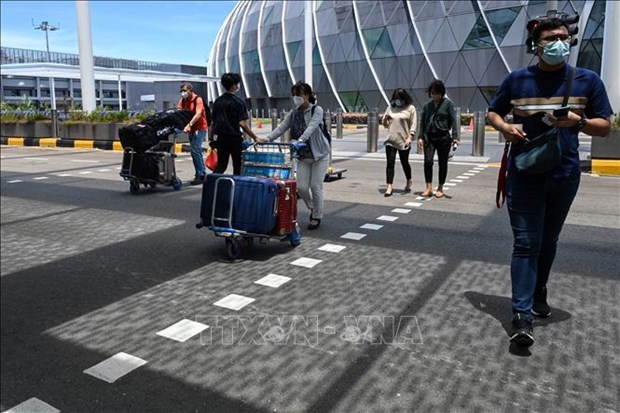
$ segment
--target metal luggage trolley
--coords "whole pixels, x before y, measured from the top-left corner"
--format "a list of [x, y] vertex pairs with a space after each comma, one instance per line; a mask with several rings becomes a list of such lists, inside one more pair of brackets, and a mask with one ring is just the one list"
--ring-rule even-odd
[[140, 185], [153, 188], [159, 184], [161, 185], [172, 186], [175, 191], [182, 187], [182, 182], [176, 174], [175, 166], [177, 134], [175, 133], [172, 141], [161, 141], [147, 150], [143, 153], [137, 152], [130, 147], [124, 149], [120, 176], [125, 180], [130, 182], [130, 193], [137, 194], [140, 189]]
[[[218, 226], [212, 225], [207, 227], [216, 236], [225, 238], [227, 257], [232, 260], [236, 259], [240, 256], [241, 250], [240, 241], [243, 240], [248, 246], [252, 246], [256, 237], [261, 244], [266, 244], [270, 241], [278, 242], [287, 241], [294, 247], [298, 246], [301, 242], [301, 235], [299, 226], [295, 219], [291, 223], [292, 231], [282, 235], [249, 232], [232, 228], [235, 182], [231, 176], [224, 176], [217, 179], [212, 202], [211, 223], [218, 222], [224, 222], [226, 226]], [[285, 180], [294, 179], [297, 161], [297, 156], [294, 147], [288, 143], [266, 143], [262, 144], [254, 144], [242, 152], [242, 175], [260, 178], [271, 178], [277, 180]], [[229, 206], [222, 216], [216, 216], [216, 205], [218, 201], [218, 188], [221, 184], [230, 190], [222, 192], [230, 198], [226, 202]], [[289, 194], [297, 203], [297, 193]], [[195, 226], [199, 228], [204, 226], [203, 220]]]

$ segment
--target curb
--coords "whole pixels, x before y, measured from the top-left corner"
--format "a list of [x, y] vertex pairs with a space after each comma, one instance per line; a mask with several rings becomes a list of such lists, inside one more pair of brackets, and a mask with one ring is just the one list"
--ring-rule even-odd
[[[123, 152], [123, 148], [120, 141], [102, 140], [74, 140], [66, 139], [44, 138], [7, 137], [0, 137], [0, 145], [37, 147], [54, 148], [58, 147], [61, 148], [91, 149], [110, 150]], [[174, 150], [178, 153], [185, 152], [190, 152], [190, 148], [188, 144], [181, 143], [177, 143]]]

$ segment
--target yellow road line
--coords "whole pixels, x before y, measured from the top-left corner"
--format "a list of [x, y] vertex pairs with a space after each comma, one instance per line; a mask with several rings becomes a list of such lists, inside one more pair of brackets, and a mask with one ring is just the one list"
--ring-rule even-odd
[[591, 167], [592, 173], [603, 175], [620, 175], [620, 160], [610, 160], [596, 159], [592, 159], [591, 163]]
[[8, 140], [8, 145], [17, 146], [24, 146], [24, 138], [22, 137], [9, 137]]
[[93, 149], [94, 145], [94, 141], [90, 140], [75, 140], [74, 143], [74, 148], [85, 149]]

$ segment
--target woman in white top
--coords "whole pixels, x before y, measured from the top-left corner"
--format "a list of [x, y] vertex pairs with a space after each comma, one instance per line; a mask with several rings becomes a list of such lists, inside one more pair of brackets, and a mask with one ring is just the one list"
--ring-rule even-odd
[[417, 118], [417, 114], [411, 97], [407, 91], [402, 88], [398, 88], [393, 93], [390, 103], [382, 119], [383, 125], [388, 128], [388, 136], [384, 143], [386, 152], [387, 163], [386, 170], [386, 180], [387, 186], [384, 196], [387, 197], [391, 196], [393, 192], [393, 182], [395, 170], [395, 165], [396, 153], [398, 153], [407, 182], [404, 191], [405, 194], [411, 192], [412, 182], [412, 176], [411, 167], [409, 163], [409, 156], [412, 142], [416, 134]]

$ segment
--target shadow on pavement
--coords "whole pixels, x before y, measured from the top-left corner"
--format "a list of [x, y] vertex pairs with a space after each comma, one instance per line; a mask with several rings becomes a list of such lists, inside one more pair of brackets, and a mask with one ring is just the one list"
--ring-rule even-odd
[[[505, 297], [494, 295], [488, 295], [473, 291], [468, 291], [463, 294], [476, 309], [491, 316], [500, 322], [505, 331], [507, 336], [510, 337], [512, 330], [512, 323], [511, 300], [509, 297]], [[552, 308], [552, 316], [547, 318], [541, 318], [535, 317], [533, 327], [543, 327], [554, 323], [566, 321], [571, 318], [571, 314], [565, 311], [556, 308]], [[509, 350], [510, 353], [518, 356], [531, 356], [528, 348], [521, 347], [510, 343]]]

